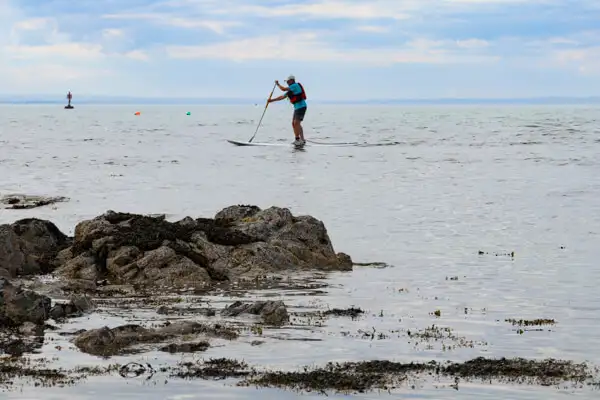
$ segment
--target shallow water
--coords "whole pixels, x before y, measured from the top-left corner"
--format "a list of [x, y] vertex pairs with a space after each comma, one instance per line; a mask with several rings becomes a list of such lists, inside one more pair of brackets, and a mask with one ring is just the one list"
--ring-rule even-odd
[[[310, 214], [324, 221], [337, 251], [348, 252], [356, 262], [382, 261], [393, 265], [389, 268], [355, 267], [354, 272], [330, 274], [327, 295], [282, 297], [294, 312], [309, 307], [362, 307], [370, 314], [356, 321], [345, 318], [328, 318], [323, 328], [266, 330], [267, 343], [252, 347], [253, 333], [195, 357], [241, 357], [252, 365], [294, 369], [327, 361], [384, 358], [400, 361], [442, 359], [460, 361], [479, 356], [571, 359], [600, 365], [600, 301], [595, 291], [600, 283], [600, 200], [600, 121], [597, 107], [446, 107], [312, 106], [304, 123], [306, 139], [337, 142], [400, 142], [392, 147], [307, 147], [304, 152], [284, 147], [234, 147], [224, 139], [248, 140], [253, 134], [263, 107], [221, 106], [151, 106], [135, 107], [82, 106], [68, 112], [57, 106], [0, 106], [0, 195], [15, 193], [67, 196], [71, 201], [34, 210], [0, 210], [0, 224], [31, 216], [53, 220], [65, 233], [72, 234], [77, 221], [97, 216], [107, 210], [165, 214], [172, 220], [189, 216], [210, 216], [228, 204], [285, 205], [295, 214]], [[90, 399], [102, 394], [117, 399], [141, 398], [158, 399], [233, 398], [290, 399], [298, 396], [295, 392], [234, 387], [234, 382], [192, 381], [136, 378], [127, 380], [117, 375], [90, 379], [73, 387], [44, 389], [25, 387], [22, 392], [1, 393], [2, 398]], [[415, 389], [401, 389], [402, 398], [466, 398], [561, 399], [575, 394], [582, 398], [596, 398], [595, 391], [461, 382], [459, 391], [422, 381]], [[172, 362], [191, 357], [154, 352], [132, 357], [103, 360], [67, 349], [56, 351], [57, 342], [72, 348], [65, 338], [49, 332], [44, 355], [56, 354], [62, 366], [144, 360], [154, 363]], [[451, 327], [455, 334], [477, 343], [473, 347], [443, 350], [441, 342], [415, 344], [402, 332], [434, 325]], [[268, 110], [255, 142], [292, 141], [289, 109], [273, 105]], [[72, 320], [60, 330], [110, 326], [157, 317], [153, 310], [99, 314]], [[554, 318], [557, 325], [520, 334], [505, 319]], [[362, 339], [357, 330], [373, 331], [386, 333], [386, 339]], [[366, 399], [390, 397], [376, 392], [348, 397]], [[322, 341], [288, 341], [274, 336], [315, 338]], [[442, 312], [439, 318], [429, 314], [438, 309]], [[302, 395], [309, 400], [322, 395]]]

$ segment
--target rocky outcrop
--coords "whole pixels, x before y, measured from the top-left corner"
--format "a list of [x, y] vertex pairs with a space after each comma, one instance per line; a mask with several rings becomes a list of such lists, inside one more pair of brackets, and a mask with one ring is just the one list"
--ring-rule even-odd
[[69, 238], [65, 235], [51, 222], [34, 218], [29, 219], [23, 219], [11, 224], [0, 225], [0, 276], [13, 277], [42, 274], [50, 272], [55, 268], [55, 260], [58, 253], [70, 244]]
[[260, 315], [264, 323], [271, 325], [282, 325], [289, 321], [289, 315], [287, 311], [287, 308], [282, 301], [260, 301], [253, 303], [243, 303], [240, 301], [236, 301], [221, 311], [221, 315], [226, 316], [238, 316], [242, 314], [247, 314]]
[[[212, 326], [191, 321], [179, 321], [157, 329], [147, 328], [137, 325], [123, 325], [111, 329], [107, 327], [87, 331], [80, 334], [74, 339], [74, 343], [81, 351], [91, 354], [105, 357], [114, 355], [131, 353], [136, 351], [135, 346], [157, 344], [167, 340], [193, 336], [197, 338], [220, 338], [231, 340], [238, 338], [238, 332], [217, 324]], [[175, 348], [183, 348], [186, 343], [174, 343], [160, 346], [163, 351], [176, 351]], [[187, 344], [190, 350], [199, 343], [197, 340]], [[204, 351], [208, 345], [205, 339], [203, 342], [207, 344], [202, 349], [198, 347], [198, 351]]]
[[13, 286], [10, 282], [3, 278], [0, 278], [0, 326], [4, 327], [17, 326], [30, 322], [36, 325], [42, 325], [49, 317], [51, 306], [51, 299], [47, 297], [22, 288]]
[[10, 194], [12, 195], [7, 195], [0, 198], [0, 208], [11, 209], [28, 209], [46, 206], [60, 202], [68, 201], [68, 198], [61, 196], [51, 197], [30, 195], [18, 194]]
[[156, 217], [110, 211], [96, 218], [79, 223], [76, 227], [72, 246], [57, 254], [56, 263], [62, 265], [58, 271], [62, 276], [72, 279], [93, 281], [104, 280], [114, 285], [131, 284], [137, 287], [205, 288], [220, 282], [233, 280], [237, 278], [306, 269], [335, 270], [352, 270], [352, 261], [348, 255], [341, 253], [336, 254], [324, 224], [311, 216], [293, 216], [288, 209], [273, 207], [263, 210], [255, 206], [231, 206], [221, 211], [213, 218], [188, 218], [175, 222], [166, 221], [164, 217]]

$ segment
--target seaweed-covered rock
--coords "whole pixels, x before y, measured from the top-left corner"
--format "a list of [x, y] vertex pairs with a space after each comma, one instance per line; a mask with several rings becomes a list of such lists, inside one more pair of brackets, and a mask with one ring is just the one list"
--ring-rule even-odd
[[281, 301], [260, 301], [253, 303], [243, 303], [240, 301], [236, 301], [229, 306], [222, 310], [221, 314], [225, 316], [237, 316], [243, 314], [247, 314], [260, 315], [264, 323], [272, 325], [282, 325], [289, 321], [289, 316], [286, 305]]
[[55, 197], [33, 195], [19, 194], [10, 194], [0, 198], [0, 209], [12, 209], [16, 210], [29, 209], [51, 205], [56, 203], [68, 201], [69, 199], [63, 196], [53, 196]]
[[[170, 340], [181, 339], [185, 337], [201, 338], [205, 339], [210, 337], [231, 340], [238, 338], [238, 333], [232, 329], [219, 325], [208, 325], [190, 321], [179, 321], [160, 328], [146, 328], [139, 325], [128, 324], [113, 328], [103, 327], [99, 329], [89, 330], [79, 334], [74, 340], [74, 344], [82, 351], [93, 355], [108, 356], [131, 353], [136, 351], [136, 346], [144, 345], [155, 345]], [[176, 347], [181, 348], [185, 343], [178, 342], [159, 346], [160, 349], [172, 349]], [[194, 348], [198, 341], [191, 342], [190, 348]], [[203, 341], [207, 348], [209, 342]], [[197, 348], [189, 351], [201, 351]]]
[[267, 273], [287, 272], [305, 269], [334, 270], [352, 270], [352, 261], [348, 255], [341, 253], [336, 254], [324, 224], [312, 216], [293, 216], [287, 208], [272, 207], [263, 210], [255, 206], [231, 206], [222, 210], [213, 218], [186, 218], [176, 222], [169, 222], [162, 216], [156, 217], [110, 211], [93, 219], [81, 222], [76, 227], [72, 246], [60, 252], [56, 258], [62, 265], [59, 270], [60, 275], [71, 279], [95, 281], [102, 280], [118, 285], [130, 284], [138, 287], [205, 288], [220, 282], [233, 280], [240, 277], [257, 276]]

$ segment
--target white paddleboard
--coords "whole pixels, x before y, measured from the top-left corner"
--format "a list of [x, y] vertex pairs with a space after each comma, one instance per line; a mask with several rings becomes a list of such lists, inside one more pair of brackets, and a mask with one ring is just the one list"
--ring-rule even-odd
[[305, 146], [316, 146], [320, 147], [321, 146], [336, 147], [341, 146], [339, 147], [346, 146], [358, 146], [361, 144], [355, 143], [319, 143], [308, 141], [303, 145], [297, 145], [292, 142], [288, 143], [271, 143], [249, 142], [245, 142], [227, 139], [227, 141], [235, 145], [240, 146], [285, 146], [283, 147], [292, 146], [297, 148], [301, 148]]
[[227, 141], [235, 145], [240, 146], [283, 146], [287, 147], [291, 146], [296, 147], [303, 147], [303, 145], [295, 145], [293, 142], [289, 143], [271, 143], [249, 142], [245, 142], [227, 139]]

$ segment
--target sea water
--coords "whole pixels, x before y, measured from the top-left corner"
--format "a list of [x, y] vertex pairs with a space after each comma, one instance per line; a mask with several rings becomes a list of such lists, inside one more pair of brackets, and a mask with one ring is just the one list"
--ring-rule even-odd
[[[252, 106], [114, 106], [78, 105], [72, 111], [56, 106], [0, 106], [0, 195], [15, 193], [68, 197], [70, 201], [32, 210], [0, 210], [0, 224], [31, 216], [50, 220], [71, 236], [78, 221], [92, 218], [108, 210], [166, 215], [169, 220], [213, 215], [222, 208], [234, 204], [289, 207], [293, 214], [311, 214], [325, 223], [336, 250], [350, 254], [356, 262], [386, 262], [389, 268], [355, 267], [352, 273], [333, 273], [325, 280], [330, 286], [313, 296], [293, 296], [280, 292], [255, 294], [285, 301], [291, 311], [356, 306], [368, 312], [362, 319], [330, 318], [324, 326], [303, 330], [266, 331], [263, 346], [250, 346], [250, 338], [211, 348], [199, 356], [239, 358], [253, 365], [292, 369], [339, 360], [387, 359], [406, 362], [413, 360], [467, 360], [478, 356], [493, 357], [558, 358], [600, 365], [600, 299], [597, 293], [600, 272], [600, 108], [580, 106], [362, 106], [310, 105], [303, 124], [307, 140], [396, 144], [376, 147], [307, 147], [302, 151], [289, 147], [236, 147], [225, 139], [248, 140], [254, 133], [263, 108]], [[95, 399], [103, 396], [115, 399], [298, 399], [297, 392], [235, 387], [235, 381], [173, 380], [166, 378], [127, 380], [117, 375], [89, 379], [72, 387], [43, 389], [26, 386], [23, 391], [0, 393], [3, 399]], [[401, 398], [559, 399], [578, 394], [580, 398], [596, 398], [598, 392], [482, 383], [463, 384], [458, 391], [429, 384], [401, 389]], [[53, 336], [66, 347], [60, 352], [50, 340], [42, 352], [66, 366], [132, 361], [175, 362], [194, 356], [154, 352], [105, 360], [77, 352], [65, 337]], [[254, 141], [292, 143], [291, 108], [270, 106]], [[444, 349], [442, 343], [416, 344], [394, 331], [423, 329], [432, 325], [452, 327], [454, 334], [475, 342], [473, 347]], [[117, 314], [95, 314], [71, 320], [61, 330], [89, 329], [143, 321], [154, 313], [128, 310]], [[523, 319], [552, 318], [558, 324], [520, 334], [517, 328], [504, 321], [509, 318]], [[375, 392], [350, 396], [357, 399], [392, 398], [388, 394]], [[371, 340], [359, 334], [374, 329], [386, 336]], [[302, 398], [324, 398], [317, 394], [304, 394]]]

